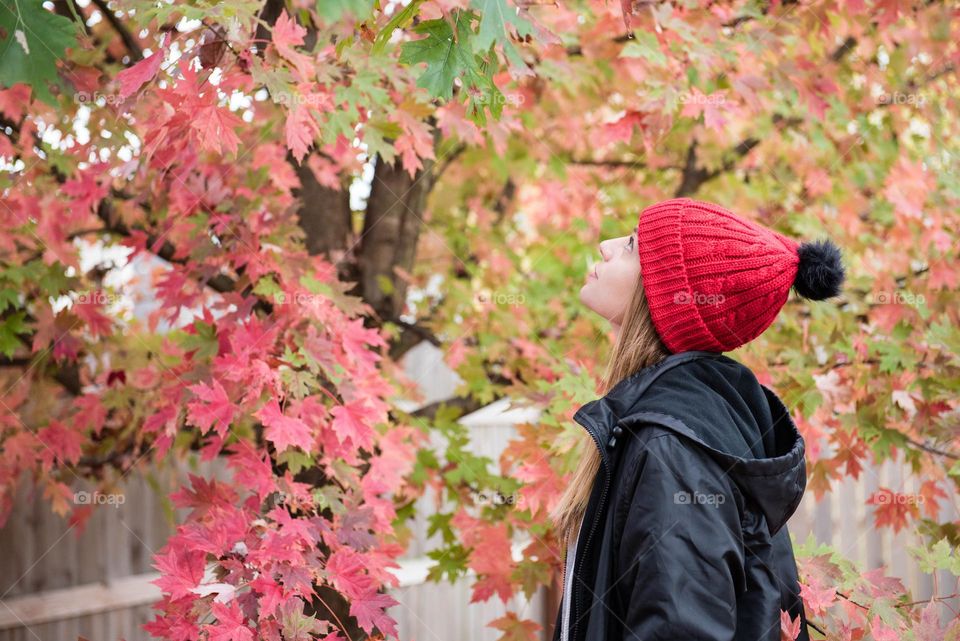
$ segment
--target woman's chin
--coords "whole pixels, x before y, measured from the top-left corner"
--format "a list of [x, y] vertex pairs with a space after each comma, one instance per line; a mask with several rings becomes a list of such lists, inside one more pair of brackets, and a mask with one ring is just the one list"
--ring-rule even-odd
[[593, 302], [594, 297], [593, 288], [593, 283], [592, 279], [583, 284], [579, 291], [579, 296], [580, 302], [588, 308], [592, 310], [594, 309]]

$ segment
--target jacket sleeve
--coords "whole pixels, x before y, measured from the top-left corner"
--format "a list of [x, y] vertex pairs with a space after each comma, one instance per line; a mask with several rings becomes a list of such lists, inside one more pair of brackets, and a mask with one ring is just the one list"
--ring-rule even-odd
[[623, 614], [624, 638], [645, 641], [689, 640], [728, 641], [734, 638], [737, 626], [736, 595], [745, 588], [744, 561], [738, 491], [721, 466], [698, 447], [671, 433], [650, 438], [635, 464], [640, 468], [626, 478], [638, 479], [632, 495], [627, 495], [626, 518], [616, 553], [621, 575], [617, 586]]

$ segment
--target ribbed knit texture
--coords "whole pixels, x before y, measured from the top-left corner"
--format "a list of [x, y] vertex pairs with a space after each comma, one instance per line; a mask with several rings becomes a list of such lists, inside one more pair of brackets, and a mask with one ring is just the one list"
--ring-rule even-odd
[[786, 300], [799, 268], [798, 243], [766, 227], [739, 217], [719, 205], [687, 198], [674, 198], [649, 206], [640, 213], [638, 228], [638, 248], [644, 289], [655, 327], [666, 347], [673, 353], [694, 350], [723, 352], [735, 349], [761, 334], [773, 321]]

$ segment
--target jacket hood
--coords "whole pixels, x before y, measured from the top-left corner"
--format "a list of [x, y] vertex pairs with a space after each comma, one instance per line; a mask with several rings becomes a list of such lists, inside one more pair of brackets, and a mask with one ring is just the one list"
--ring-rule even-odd
[[[716, 459], [746, 497], [756, 503], [764, 515], [771, 536], [779, 531], [799, 505], [806, 485], [805, 444], [788, 410], [774, 392], [760, 383], [748, 367], [720, 353], [704, 351], [688, 351], [673, 354], [619, 382], [606, 395], [579, 408], [574, 416], [603, 445], [627, 426], [641, 428], [646, 425], [657, 425], [670, 430], [702, 448]], [[607, 461], [605, 448], [600, 446], [601, 456]]]

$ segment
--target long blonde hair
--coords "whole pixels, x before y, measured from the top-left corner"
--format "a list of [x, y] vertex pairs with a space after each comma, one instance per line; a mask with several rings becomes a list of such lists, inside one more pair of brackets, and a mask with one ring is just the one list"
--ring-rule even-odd
[[[621, 328], [597, 390], [598, 394], [604, 395], [620, 381], [632, 374], [659, 361], [670, 353], [656, 334], [643, 288], [642, 278], [638, 278], [622, 319]], [[558, 536], [565, 546], [583, 517], [601, 461], [599, 452], [592, 438], [584, 431], [578, 447], [581, 455], [570, 482], [550, 516]]]

